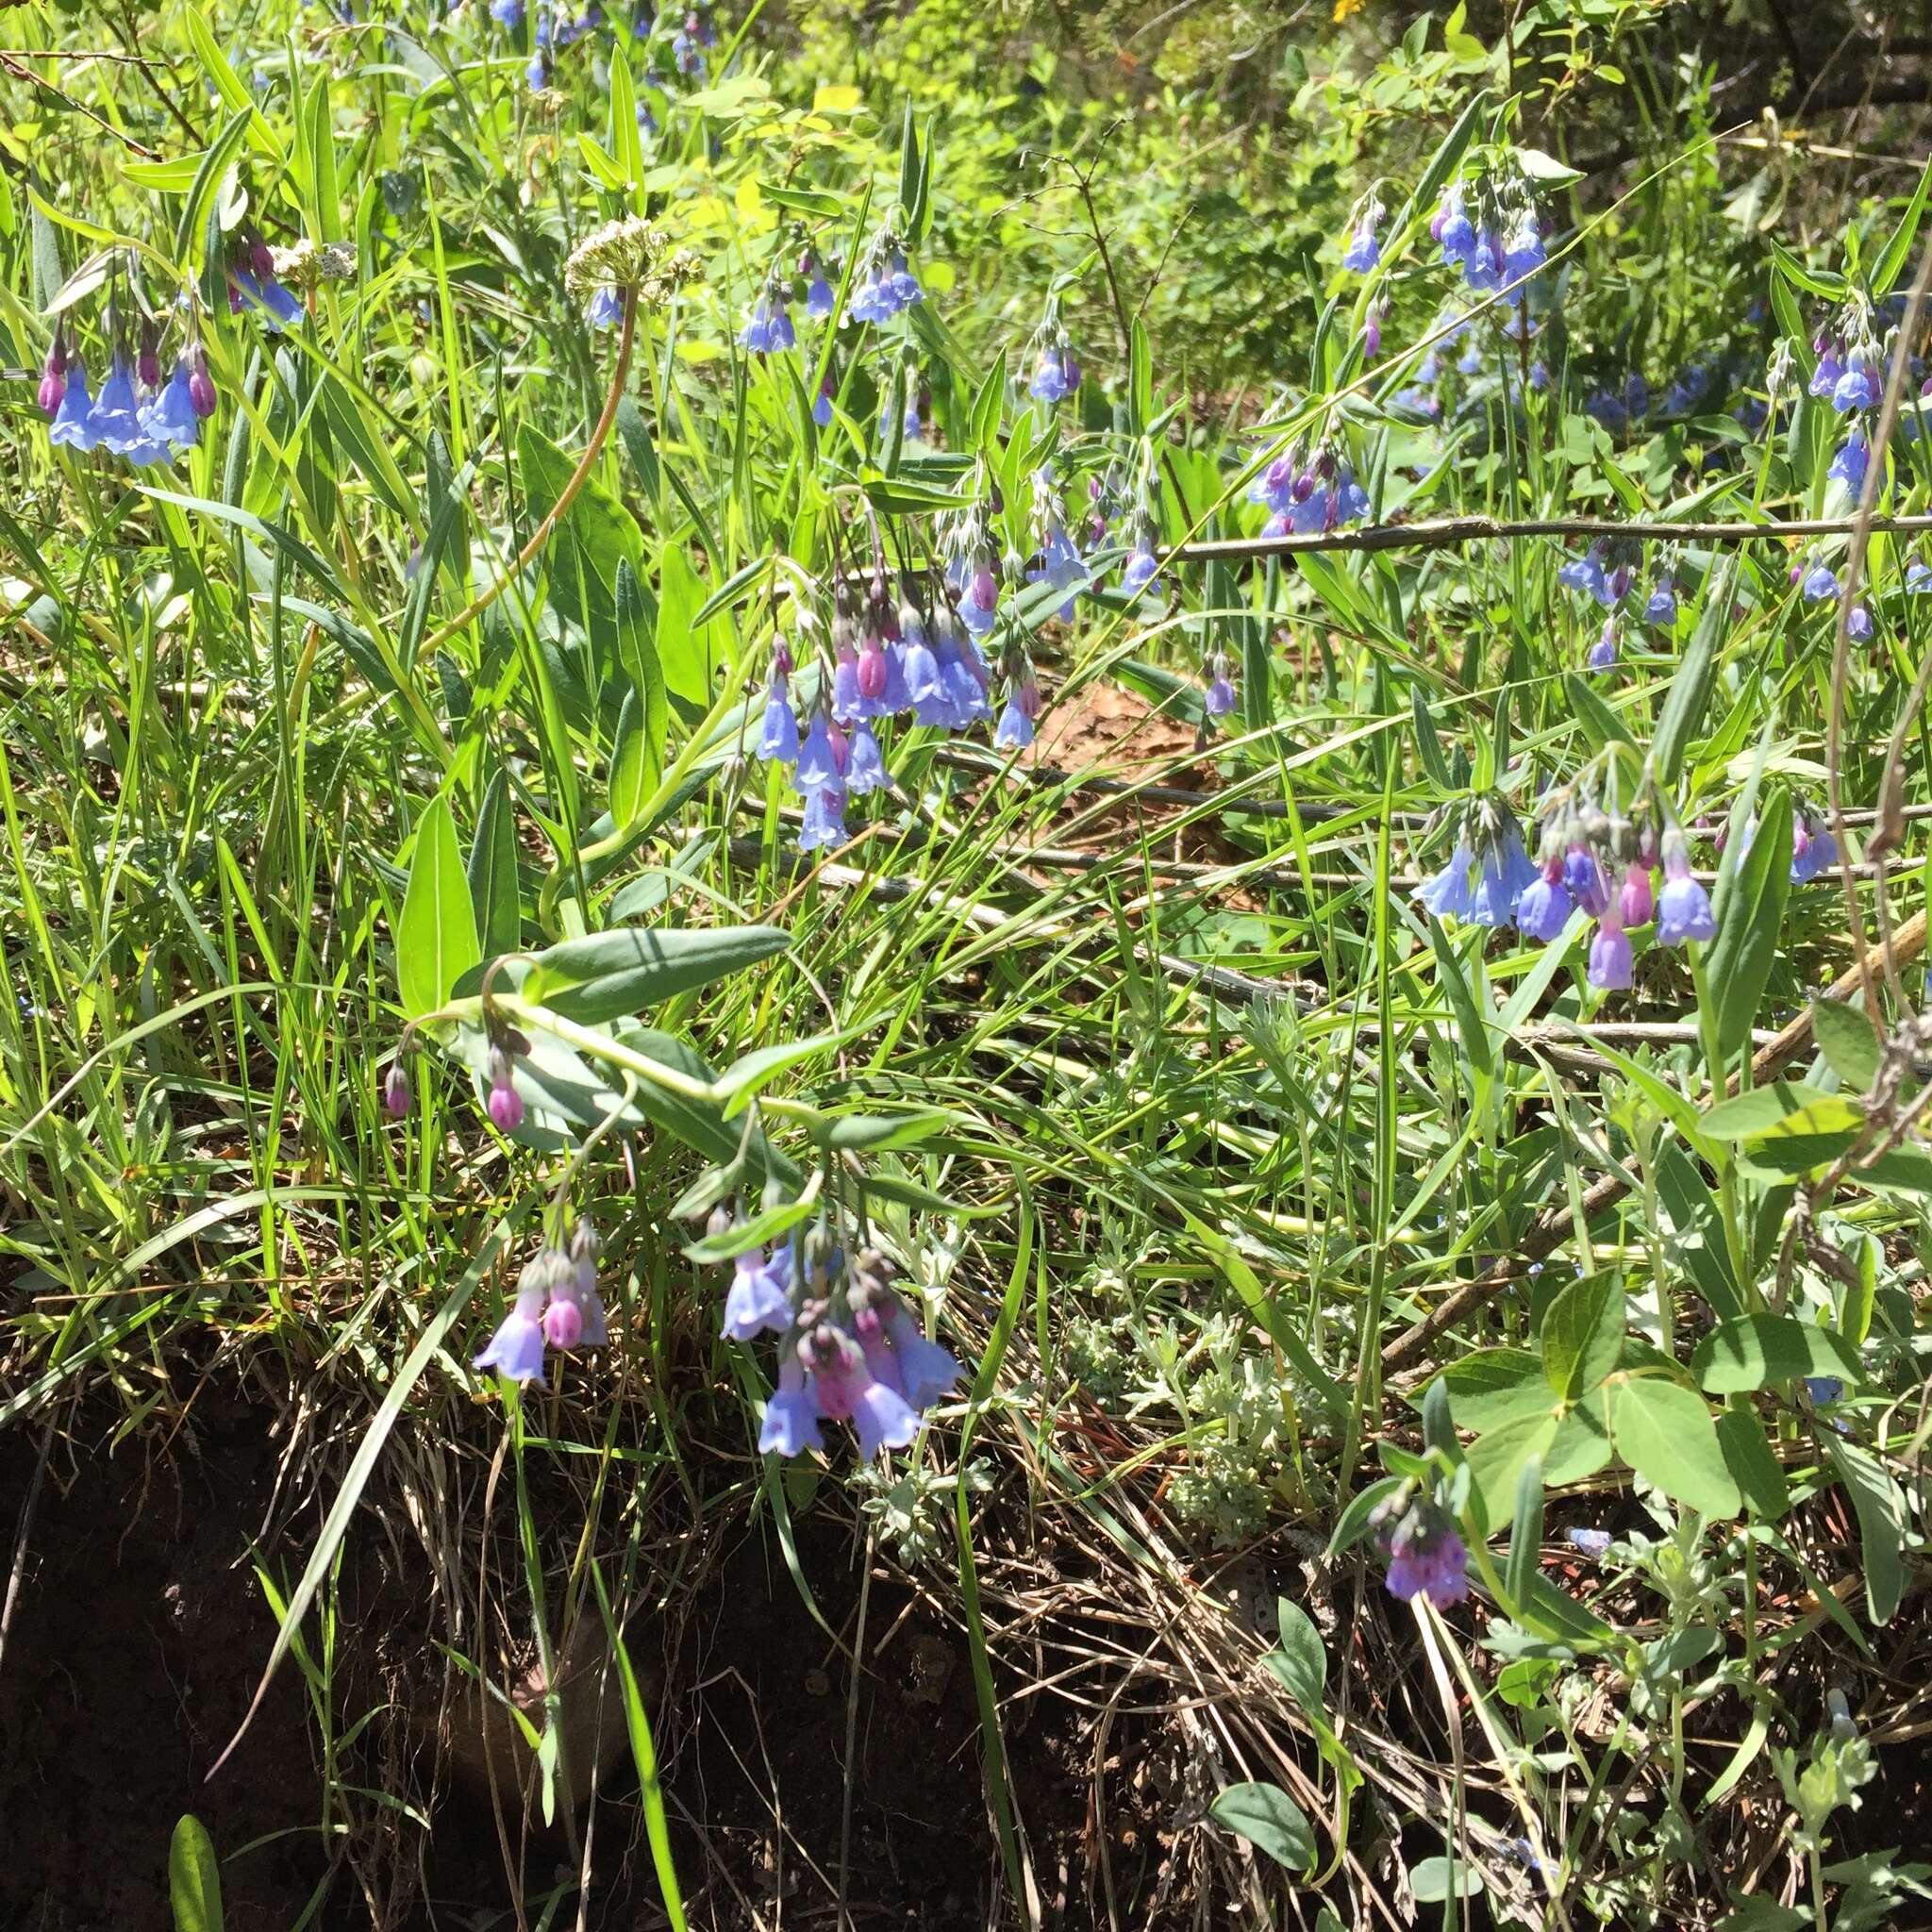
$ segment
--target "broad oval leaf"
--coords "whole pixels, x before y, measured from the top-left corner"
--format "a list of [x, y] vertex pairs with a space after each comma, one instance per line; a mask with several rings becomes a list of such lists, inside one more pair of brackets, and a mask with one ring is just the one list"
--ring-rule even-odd
[[1738, 1514], [1741, 1500], [1722, 1451], [1709, 1408], [1701, 1395], [1664, 1376], [1636, 1376], [1615, 1387], [1610, 1408], [1611, 1435], [1619, 1456], [1672, 1499], [1708, 1517], [1728, 1518]]
[[1545, 1315], [1541, 1331], [1543, 1369], [1550, 1388], [1566, 1400], [1575, 1401], [1601, 1384], [1617, 1366], [1626, 1329], [1624, 1289], [1620, 1275], [1606, 1272], [1573, 1283], [1557, 1294]]
[[1209, 1815], [1224, 1828], [1250, 1841], [1289, 1871], [1307, 1872], [1314, 1861], [1316, 1846], [1311, 1825], [1300, 1807], [1278, 1786], [1249, 1781], [1223, 1788], [1209, 1806]]
[[172, 1835], [169, 1857], [169, 1890], [175, 1932], [223, 1932], [224, 1919], [218, 1859], [211, 1837], [200, 1821], [191, 1813], [182, 1815]]
[[1857, 1354], [1838, 1334], [1794, 1317], [1763, 1313], [1744, 1315], [1720, 1324], [1697, 1347], [1690, 1366], [1701, 1387], [1712, 1394], [1751, 1392], [1802, 1377], [1827, 1376], [1854, 1384], [1862, 1378]]

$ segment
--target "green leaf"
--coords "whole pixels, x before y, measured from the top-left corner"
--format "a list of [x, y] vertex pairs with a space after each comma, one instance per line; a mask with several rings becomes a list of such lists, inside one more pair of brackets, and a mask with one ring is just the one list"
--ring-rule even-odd
[[1858, 1357], [1837, 1333], [1793, 1317], [1763, 1313], [1744, 1315], [1723, 1323], [1703, 1340], [1692, 1356], [1691, 1368], [1701, 1387], [1713, 1395], [1750, 1392], [1807, 1376], [1830, 1376], [1852, 1384], [1863, 1379]]
[[1520, 1607], [1531, 1603], [1541, 1552], [1544, 1507], [1543, 1471], [1541, 1457], [1533, 1454], [1524, 1460], [1518, 1474], [1513, 1521], [1504, 1580], [1511, 1601]]
[[1874, 299], [1881, 299], [1888, 295], [1903, 272], [1919, 227], [1932, 185], [1932, 160], [1928, 160], [1919, 178], [1912, 196], [1899, 223], [1874, 264], [1871, 274], [1871, 292]]
[[414, 854], [394, 941], [400, 1002], [411, 1019], [443, 1005], [461, 974], [480, 960], [478, 926], [447, 797], [440, 794], [425, 807], [417, 825]]
[[955, 1115], [941, 1109], [891, 1116], [841, 1115], [820, 1128], [815, 1135], [820, 1144], [829, 1150], [869, 1151], [877, 1152], [910, 1147], [957, 1124]]
[[1866, 1450], [1834, 1435], [1824, 1441], [1825, 1455], [1851, 1499], [1858, 1521], [1869, 1612], [1874, 1624], [1880, 1627], [1890, 1622], [1901, 1603], [1907, 1575], [1904, 1551], [1907, 1530], [1904, 1503], [1897, 1487], [1886, 1471]]
[[[592, 476], [582, 484], [550, 541], [544, 561], [548, 574], [550, 602], [563, 617], [586, 630], [608, 639], [615, 625], [615, 583], [620, 561], [641, 570], [645, 542], [636, 519]], [[561, 496], [578, 464], [548, 441], [526, 416], [517, 431], [517, 461], [531, 525], [539, 525]]]
[[522, 939], [521, 891], [513, 809], [508, 791], [507, 772], [499, 765], [485, 787], [470, 855], [468, 878], [482, 958], [486, 959], [515, 951]]
[[1667, 1144], [1657, 1163], [1657, 1193], [1684, 1267], [1700, 1293], [1720, 1318], [1744, 1311], [1743, 1304], [1735, 1279], [1720, 1206], [1702, 1167], [1680, 1145]]
[[716, 1084], [728, 1119], [745, 1108], [773, 1077], [803, 1060], [839, 1047], [857, 1036], [851, 1031], [823, 1033], [801, 1040], [779, 1042], [743, 1056], [727, 1068]]
[[1469, 1447], [1467, 1460], [1473, 1483], [1483, 1508], [1483, 1526], [1490, 1535], [1499, 1534], [1513, 1522], [1522, 1474], [1528, 1462], [1541, 1460], [1552, 1446], [1560, 1424], [1554, 1403], [1541, 1411], [1521, 1415], [1488, 1431]]
[[1848, 293], [1845, 278], [1830, 272], [1812, 269], [1774, 237], [1766, 236], [1774, 261], [1782, 278], [1794, 288], [1834, 304], [1843, 303]]
[[1783, 1120], [1804, 1108], [1831, 1097], [1804, 1082], [1778, 1080], [1719, 1103], [1703, 1115], [1698, 1124], [1699, 1131], [1710, 1140], [1724, 1141], [1752, 1140], [1776, 1127]]
[[1881, 1043], [1876, 1030], [1862, 1007], [1844, 1002], [1818, 998], [1811, 1006], [1813, 1034], [1824, 1058], [1846, 1091], [1864, 1094], [1874, 1084], [1881, 1056]]
[[1700, 1395], [1665, 1376], [1634, 1376], [1616, 1386], [1611, 1395], [1610, 1428], [1617, 1453], [1639, 1473], [1674, 1500], [1708, 1517], [1728, 1518], [1738, 1514], [1741, 1499], [1723, 1455], [1708, 1407]]
[[1922, 1194], [1932, 1193], [1932, 1156], [1922, 1149], [1903, 1147], [1891, 1150], [1852, 1170], [1846, 1178], [1863, 1185]]
[[1308, 1614], [1297, 1605], [1285, 1598], [1277, 1601], [1279, 1648], [1262, 1659], [1305, 1712], [1318, 1716], [1324, 1709], [1328, 1658], [1320, 1631]]
[[1772, 1450], [1757, 1416], [1747, 1407], [1731, 1407], [1718, 1414], [1715, 1424], [1725, 1464], [1752, 1514], [1765, 1521], [1778, 1521], [1790, 1507], [1790, 1489], [1781, 1465]]
[[792, 1227], [817, 1211], [819, 1204], [809, 1200], [776, 1204], [741, 1223], [737, 1223], [716, 1235], [707, 1235], [684, 1248], [685, 1257], [695, 1264], [706, 1265], [734, 1259], [738, 1255], [764, 1246], [779, 1239]]
[[523, 988], [525, 997], [578, 1023], [593, 1024], [635, 1013], [773, 957], [790, 944], [790, 935], [778, 927], [747, 926], [691, 929], [623, 927], [563, 942], [540, 954]]
[[1441, 1451], [1453, 1458], [1459, 1447], [1451, 1412], [1448, 1386], [1439, 1375], [1429, 1383], [1423, 1399], [1422, 1411], [1424, 1442], [1428, 1447]]
[[1582, 173], [1541, 150], [1527, 147], [1513, 147], [1511, 153], [1526, 175], [1533, 179], [1557, 186], [1564, 185], [1583, 178]]
[[1209, 1807], [1209, 1815], [1220, 1825], [1258, 1847], [1288, 1871], [1306, 1873], [1314, 1863], [1316, 1848], [1313, 1831], [1305, 1814], [1284, 1791], [1271, 1784], [1251, 1782], [1230, 1785], [1217, 1793]]
[[1587, 731], [1600, 749], [1619, 744], [1634, 748], [1634, 741], [1627, 727], [1582, 677], [1571, 673], [1564, 681], [1570, 704]]
[[1745, 1165], [1749, 1171], [1778, 1175], [1800, 1175], [1837, 1158], [1854, 1144], [1864, 1123], [1864, 1110], [1857, 1103], [1836, 1095], [1824, 1097], [1786, 1116], [1772, 1128], [1744, 1143]]
[[1551, 1390], [1543, 1374], [1541, 1355], [1525, 1349], [1500, 1347], [1475, 1351], [1442, 1369], [1439, 1378], [1448, 1385], [1453, 1410], [1461, 1427], [1479, 1434], [1525, 1412], [1546, 1412], [1552, 1407]]
[[1652, 741], [1652, 758], [1660, 781], [1667, 789], [1674, 787], [1681, 774], [1690, 738], [1700, 723], [1708, 701], [1718, 648], [1727, 632], [1739, 564], [1735, 552], [1722, 579], [1707, 591], [1690, 642], [1684, 651], [1664, 703]]
[[1707, 988], [1713, 1009], [1710, 1019], [1719, 1051], [1726, 1062], [1748, 1041], [1757, 1008], [1780, 946], [1784, 910], [1789, 894], [1791, 842], [1791, 810], [1789, 795], [1779, 787], [1764, 803], [1749, 851], [1725, 886], [1722, 883], [1714, 909], [1719, 929], [1707, 951]]
[[1544, 1316], [1541, 1335], [1543, 1369], [1550, 1387], [1563, 1399], [1575, 1402], [1601, 1384], [1617, 1366], [1626, 1329], [1624, 1289], [1620, 1275], [1608, 1271], [1574, 1282], [1559, 1292]]
[[1376, 1510], [1402, 1487], [1402, 1479], [1392, 1475], [1376, 1480], [1353, 1497], [1336, 1521], [1327, 1553], [1331, 1559], [1368, 1535]]
[[1418, 1862], [1409, 1876], [1410, 1890], [1417, 1903], [1441, 1904], [1453, 1898], [1477, 1897], [1483, 1890], [1480, 1878], [1472, 1867], [1461, 1859], [1444, 1857], [1433, 1857]]
[[[641, 707], [635, 688], [625, 693], [611, 752], [608, 807], [613, 824], [622, 829], [635, 824], [655, 792], [662, 770], [654, 768], [649, 757], [650, 741], [644, 728]], [[657, 764], [661, 768], [661, 754]]]
[[824, 218], [837, 219], [844, 210], [844, 204], [837, 194], [814, 191], [807, 191], [760, 182], [760, 191], [765, 199], [794, 212]]
[[175, 1932], [223, 1932], [224, 1921], [218, 1859], [210, 1835], [198, 1819], [189, 1813], [179, 1819], [172, 1836], [169, 1857], [169, 1889]]
[[692, 704], [708, 707], [711, 701], [713, 680], [718, 664], [727, 657], [722, 646], [726, 623], [717, 619], [700, 628], [694, 620], [706, 600], [703, 583], [682, 543], [666, 543], [660, 554], [658, 608], [655, 640], [656, 655], [663, 683], [671, 693]]
[[1137, 315], [1133, 321], [1130, 335], [1130, 373], [1128, 388], [1129, 431], [1137, 436], [1145, 434], [1153, 414], [1153, 391], [1150, 343], [1143, 321]]

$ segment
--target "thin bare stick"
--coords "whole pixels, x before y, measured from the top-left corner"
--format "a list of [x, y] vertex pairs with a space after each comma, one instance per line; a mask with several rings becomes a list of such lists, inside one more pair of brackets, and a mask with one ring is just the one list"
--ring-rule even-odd
[[[1877, 498], [1884, 485], [1887, 448], [1897, 418], [1908, 365], [1911, 336], [1932, 280], [1932, 239], [1927, 240], [1900, 325], [1879, 418], [1872, 437], [1870, 453], [1842, 574], [1829, 692], [1826, 747], [1827, 788], [1840, 875], [1847, 906], [1849, 930], [1861, 969], [1864, 1005], [1874, 1026], [1883, 1029], [1883, 1018], [1871, 963], [1863, 943], [1863, 912], [1843, 831], [1842, 747], [1846, 691], [1850, 669], [1850, 625]], [[1876, 958], [1895, 997], [1903, 1001], [1903, 988], [1892, 958], [1889, 909], [1882, 886], [1874, 893], [1874, 910], [1881, 938]]]
[[[1467, 516], [1326, 532], [1186, 542], [1166, 553], [1164, 563], [1255, 560], [1310, 552], [1365, 552], [1447, 547], [1471, 542], [1538, 536], [1594, 538], [1612, 537], [1663, 541], [1690, 540], [1735, 545], [1762, 540], [1848, 535], [1860, 528], [1859, 517], [1778, 521], [1699, 523], [1644, 520], [1620, 522], [1588, 517], [1505, 520], [1483, 516]], [[1908, 535], [1932, 530], [1932, 515], [1867, 518], [1865, 530]]]

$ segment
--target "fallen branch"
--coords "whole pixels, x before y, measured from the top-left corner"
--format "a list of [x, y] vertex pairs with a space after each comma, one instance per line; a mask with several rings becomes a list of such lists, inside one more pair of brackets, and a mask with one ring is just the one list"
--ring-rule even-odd
[[[1686, 523], [1651, 521], [1615, 522], [1593, 518], [1560, 518], [1506, 521], [1482, 515], [1304, 534], [1186, 542], [1166, 553], [1165, 563], [1183, 563], [1264, 558], [1307, 552], [1375, 552], [1393, 549], [1434, 548], [1519, 537], [1616, 538], [1663, 541], [1692, 540], [1710, 543], [1742, 543], [1761, 540], [1851, 535], [1859, 523], [1856, 517], [1764, 522]], [[1932, 531], [1932, 514], [1872, 519], [1868, 528], [1898, 535]]]

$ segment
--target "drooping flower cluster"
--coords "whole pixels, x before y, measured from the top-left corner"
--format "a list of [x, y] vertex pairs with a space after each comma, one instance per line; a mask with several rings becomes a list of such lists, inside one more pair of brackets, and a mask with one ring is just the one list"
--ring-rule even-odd
[[1324, 440], [1309, 451], [1299, 444], [1273, 458], [1249, 487], [1248, 501], [1265, 505], [1272, 513], [1263, 535], [1327, 533], [1368, 515], [1371, 506], [1367, 495], [1331, 444]]
[[1057, 298], [1050, 298], [1043, 317], [1029, 344], [1024, 360], [1031, 373], [1026, 391], [1033, 399], [1050, 408], [1071, 397], [1080, 387], [1083, 372], [1059, 316]]
[[50, 420], [50, 441], [83, 452], [103, 449], [138, 468], [164, 462], [199, 442], [201, 422], [213, 413], [218, 399], [199, 340], [192, 340], [179, 351], [167, 382], [161, 383], [158, 330], [152, 323], [143, 325], [138, 355], [130, 356], [124, 341], [117, 343], [98, 395], [91, 394], [84, 358], [62, 320], [44, 363], [39, 390], [39, 405]]
[[1065, 595], [1058, 612], [1063, 621], [1072, 621], [1077, 594], [1091, 585], [1091, 570], [1068, 531], [1057, 483], [1050, 469], [1041, 465], [1032, 475], [1031, 525], [1036, 550], [1024, 572], [1029, 582], [1045, 584], [1054, 591]]
[[[928, 1339], [893, 1284], [896, 1270], [887, 1256], [871, 1247], [849, 1257], [831, 1229], [822, 1223], [772, 1256], [755, 1249], [737, 1256], [723, 1324], [726, 1336], [746, 1341], [766, 1331], [781, 1336], [776, 1389], [767, 1406], [759, 1441], [762, 1453], [791, 1456], [824, 1446], [822, 1422], [852, 1423], [864, 1458], [911, 1443], [918, 1432], [921, 1414], [953, 1389], [962, 1370], [951, 1352]], [[713, 1217], [712, 1233], [728, 1232], [733, 1217], [722, 1208]]]
[[1441, 244], [1442, 264], [1459, 270], [1471, 293], [1481, 295], [1507, 289], [1507, 300], [1514, 304], [1522, 299], [1524, 282], [1542, 269], [1547, 258], [1541, 223], [1527, 182], [1518, 174], [1491, 173], [1472, 183], [1459, 179], [1449, 184], [1430, 223], [1431, 237]]
[[1344, 225], [1346, 238], [1342, 252], [1342, 266], [1353, 273], [1367, 275], [1379, 264], [1382, 253], [1377, 232], [1386, 212], [1378, 195], [1373, 191], [1357, 203]]
[[[705, 80], [710, 53], [718, 43], [718, 34], [704, 1], [655, 11], [645, 0], [635, 0], [626, 26], [630, 58], [641, 65], [636, 114], [641, 130], [654, 136], [658, 126], [646, 87], [670, 95], [680, 83]], [[614, 45], [618, 35], [600, 0], [585, 0], [580, 12], [559, 14], [548, 0], [539, 0], [532, 24], [525, 79], [531, 91], [541, 92], [557, 85], [556, 57], [580, 42], [598, 39]], [[529, 9], [525, 0], [490, 0], [489, 16], [508, 36], [521, 34]], [[603, 75], [601, 56], [592, 72]]]
[[[774, 650], [757, 754], [768, 761], [792, 766], [792, 784], [805, 802], [801, 849], [808, 851], [845, 841], [844, 809], [850, 797], [891, 788], [891, 779], [874, 731], [877, 721], [908, 713], [916, 724], [959, 732], [992, 717], [991, 668], [944, 595], [931, 596], [929, 611], [922, 609], [909, 578], [895, 603], [881, 571], [861, 600], [849, 582], [841, 584], [830, 630], [830, 654], [821, 653], [815, 690], [803, 726], [791, 693], [797, 666], [782, 640]], [[1039, 693], [1028, 668], [1024, 680], [1037, 712]]]
[[906, 246], [896, 228], [888, 225], [874, 234], [858, 258], [854, 274], [852, 292], [845, 318], [848, 325], [885, 322], [924, 301], [924, 289], [908, 265]]
[[1536, 866], [1530, 861], [1514, 814], [1501, 799], [1490, 793], [1472, 800], [1456, 814], [1454, 846], [1448, 864], [1417, 890], [1418, 900], [1435, 917], [1498, 928], [1512, 923], [1521, 895], [1540, 878]]
[[1854, 417], [1878, 409], [1885, 392], [1887, 359], [1876, 332], [1878, 319], [1862, 294], [1857, 292], [1821, 330], [1812, 342], [1817, 360], [1807, 387], [1808, 395], [1829, 401], [1839, 415]]
[[[1435, 916], [1493, 926], [1513, 923], [1526, 939], [1544, 944], [1563, 937], [1578, 909], [1596, 922], [1589, 960], [1589, 982], [1602, 991], [1630, 986], [1633, 961], [1630, 934], [1655, 923], [1657, 942], [1668, 946], [1712, 939], [1716, 930], [1707, 893], [1690, 872], [1682, 833], [1652, 792], [1645, 791], [1629, 816], [1597, 797], [1592, 772], [1547, 803], [1536, 862], [1530, 860], [1508, 808], [1493, 797], [1474, 801], [1462, 809], [1450, 862], [1416, 890], [1419, 902]], [[1661, 890], [1652, 876], [1661, 867]]]
[[1582, 555], [1569, 559], [1557, 571], [1559, 584], [1588, 595], [1606, 610], [1614, 610], [1629, 591], [1635, 579], [1638, 546], [1627, 539], [1615, 537], [1594, 539]]
[[1468, 1597], [1468, 1550], [1452, 1520], [1426, 1496], [1419, 1492], [1392, 1498], [1375, 1513], [1375, 1540], [1387, 1561], [1386, 1588], [1404, 1603], [1423, 1595], [1437, 1610], [1447, 1609]]
[[[1789, 877], [1792, 884], [1807, 884], [1837, 866], [1840, 850], [1824, 813], [1808, 803], [1800, 803], [1792, 817], [1792, 848]], [[1738, 863], [1742, 863], [1754, 841], [1757, 829], [1756, 817], [1747, 820], [1740, 837]]]
[[517, 1383], [543, 1383], [546, 1348], [563, 1351], [607, 1346], [608, 1340], [607, 1315], [598, 1286], [596, 1264], [601, 1245], [590, 1221], [579, 1219], [567, 1248], [550, 1240], [522, 1270], [512, 1305], [473, 1364], [476, 1369], [494, 1369]]

